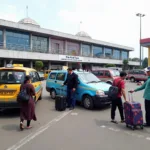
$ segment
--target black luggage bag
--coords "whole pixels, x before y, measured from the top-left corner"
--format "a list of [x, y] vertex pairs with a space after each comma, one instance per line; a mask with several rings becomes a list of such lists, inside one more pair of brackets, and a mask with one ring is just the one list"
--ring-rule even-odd
[[66, 110], [66, 97], [65, 96], [57, 95], [55, 101], [55, 109], [59, 111], [63, 111]]

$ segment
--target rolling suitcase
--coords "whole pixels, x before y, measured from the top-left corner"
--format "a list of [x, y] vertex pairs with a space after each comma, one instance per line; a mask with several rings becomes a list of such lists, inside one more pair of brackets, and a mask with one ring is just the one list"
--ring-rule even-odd
[[143, 129], [143, 114], [141, 108], [141, 104], [138, 102], [133, 101], [133, 97], [132, 94], [129, 93], [129, 102], [125, 102], [124, 105], [125, 121], [127, 127], [131, 127], [133, 130], [138, 126], [140, 126], [141, 129]]
[[60, 91], [60, 95], [56, 95], [55, 104], [55, 109], [59, 111], [63, 111], [66, 110], [66, 97], [61, 95], [61, 89]]

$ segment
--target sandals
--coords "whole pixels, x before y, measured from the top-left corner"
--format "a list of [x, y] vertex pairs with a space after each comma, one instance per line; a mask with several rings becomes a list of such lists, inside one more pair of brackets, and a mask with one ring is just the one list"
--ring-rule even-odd
[[32, 128], [32, 126], [28, 126], [25, 128], [30, 129]]
[[20, 130], [23, 131], [24, 129], [23, 122], [20, 122]]

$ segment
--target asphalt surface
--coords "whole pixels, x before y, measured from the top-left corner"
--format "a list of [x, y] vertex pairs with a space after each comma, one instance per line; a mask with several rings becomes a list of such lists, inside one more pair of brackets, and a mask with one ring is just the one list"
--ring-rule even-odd
[[[67, 110], [62, 112], [55, 111], [54, 106], [54, 100], [51, 99], [49, 94], [45, 90], [45, 83], [43, 83], [44, 91], [43, 96], [43, 100], [37, 102], [36, 107], [36, 113], [38, 121], [32, 123], [33, 128], [28, 130], [20, 131], [19, 128], [19, 110], [7, 110], [1, 113], [0, 114], [0, 150], [86, 150], [124, 150], [148, 150], [150, 145], [150, 128], [144, 128], [144, 130], [138, 129], [134, 131], [128, 128], [126, 128], [125, 124], [112, 124], [110, 121], [110, 107], [93, 110], [86, 110], [80, 106], [78, 106], [72, 111]], [[142, 97], [143, 92], [139, 92], [133, 95], [134, 100], [141, 102], [143, 107], [144, 101]], [[138, 86], [134, 83], [131, 83], [127, 82], [127, 90], [136, 88]], [[117, 109], [117, 114], [116, 118], [119, 122], [120, 119], [119, 114]]]

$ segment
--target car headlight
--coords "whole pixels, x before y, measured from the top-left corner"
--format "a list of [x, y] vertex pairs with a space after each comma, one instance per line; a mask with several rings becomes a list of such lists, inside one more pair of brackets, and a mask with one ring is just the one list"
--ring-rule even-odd
[[104, 91], [100, 90], [97, 90], [96, 93], [96, 95], [100, 96], [104, 96], [105, 95]]

